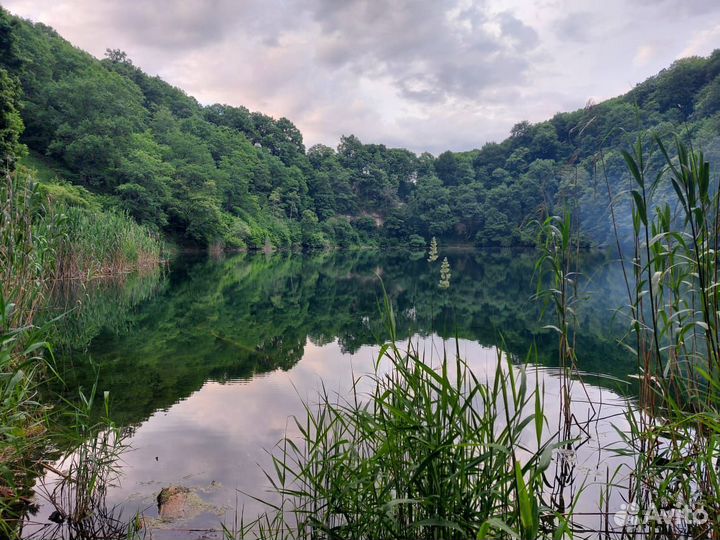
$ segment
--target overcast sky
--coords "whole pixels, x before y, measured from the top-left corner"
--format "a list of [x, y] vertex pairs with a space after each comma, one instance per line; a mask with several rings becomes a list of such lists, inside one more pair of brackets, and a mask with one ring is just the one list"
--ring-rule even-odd
[[302, 130], [307, 146], [320, 142], [335, 147], [341, 134], [356, 134], [364, 142], [380, 142], [419, 151], [468, 150], [507, 136], [512, 125], [521, 120], [540, 121], [558, 112], [582, 107], [590, 98], [598, 101], [624, 92], [682, 56], [707, 54], [720, 45], [720, 0], [709, 0], [251, 0], [0, 0], [3, 6], [15, 14], [51, 25], [69, 41], [101, 58], [106, 48], [122, 48], [139, 67], [183, 89], [205, 104], [221, 102], [288, 118]]

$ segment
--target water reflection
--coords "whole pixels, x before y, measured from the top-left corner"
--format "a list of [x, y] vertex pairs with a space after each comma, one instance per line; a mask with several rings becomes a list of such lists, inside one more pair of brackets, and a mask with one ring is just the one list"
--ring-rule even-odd
[[[557, 359], [556, 337], [542, 326], [537, 305], [532, 301], [534, 254], [522, 252], [448, 252], [453, 275], [449, 290], [437, 288], [439, 266], [403, 255], [362, 252], [327, 254], [311, 257], [292, 255], [241, 255], [220, 260], [182, 258], [168, 273], [130, 301], [104, 300], [101, 291], [92, 296], [97, 305], [114, 305], [108, 325], [96, 314], [89, 333], [76, 340], [79, 347], [66, 347], [61, 358], [67, 389], [90, 388], [97, 377], [89, 359], [99, 367], [99, 388], [110, 392], [114, 419], [123, 425], [136, 427], [130, 442], [134, 450], [124, 455], [122, 485], [108, 493], [108, 505], [121, 505], [129, 516], [141, 510], [151, 518], [156, 515], [155, 497], [163, 486], [181, 484], [195, 489], [209, 505], [183, 528], [216, 527], [221, 519], [232, 521], [237, 507], [242, 505], [250, 516], [258, 509], [251, 499], [238, 495], [238, 491], [256, 493], [264, 486], [264, 476], [257, 464], [269, 466], [267, 451], [284, 435], [292, 415], [301, 413], [301, 400], [312, 401], [321, 382], [331, 391], [346, 392], [354, 373], [371, 371], [379, 345], [387, 336], [378, 306], [382, 291], [379, 276], [396, 309], [399, 334], [419, 341], [426, 350], [437, 354], [457, 334], [463, 356], [479, 370], [496, 359], [496, 348], [503, 338], [505, 350], [520, 362], [535, 343], [539, 352], [533, 360], [551, 368]], [[578, 353], [582, 369], [623, 379], [633, 368], [615, 341], [613, 310], [623, 303], [618, 269], [602, 257], [589, 254], [583, 264], [583, 284], [589, 298], [579, 312]], [[597, 502], [601, 498], [594, 471], [619, 465], [600, 450], [612, 441], [614, 430], [608, 421], [602, 421], [588, 436], [572, 464], [572, 473], [589, 478], [586, 489]], [[609, 379], [599, 379], [601, 386], [587, 386], [578, 397], [577, 418], [611, 418], [621, 410], [624, 402], [618, 393], [632, 390]], [[549, 371], [539, 373], [546, 385], [549, 418], [560, 417], [558, 379]], [[168, 537], [177, 538], [179, 532], [167, 530]], [[112, 289], [115, 296], [127, 288]]]
[[[534, 254], [522, 252], [461, 252], [448, 254], [453, 270], [453, 286], [445, 292], [437, 287], [438, 269], [422, 259], [414, 261], [406, 257], [363, 252], [305, 257], [294, 255], [241, 255], [223, 260], [180, 260], [152, 299], [124, 312], [124, 326], [115, 324], [100, 329], [86, 351], [72, 351], [64, 356], [68, 386], [73, 388], [94, 383], [95, 372], [87, 367], [89, 356], [101, 367], [101, 386], [112, 393], [115, 414], [122, 423], [136, 423], [198, 390], [208, 380], [248, 379], [274, 369], [289, 369], [303, 357], [307, 341], [320, 345], [337, 341], [342, 352], [353, 353], [363, 346], [381, 343], [387, 335], [377, 307], [382, 293], [379, 275], [396, 307], [400, 336], [437, 334], [445, 338], [456, 335], [493, 347], [503, 339], [509, 352], [523, 359], [533, 344], [537, 344], [540, 364], [555, 366], [557, 355], [556, 337], [538, 320], [538, 306], [531, 300]], [[602, 258], [588, 258], [586, 265], [588, 303], [580, 309], [577, 343], [583, 370], [622, 377], [632, 369], [612, 333], [613, 309], [623, 303], [617, 269]], [[114, 298], [104, 303], [116, 306], [115, 316], [124, 311]]]

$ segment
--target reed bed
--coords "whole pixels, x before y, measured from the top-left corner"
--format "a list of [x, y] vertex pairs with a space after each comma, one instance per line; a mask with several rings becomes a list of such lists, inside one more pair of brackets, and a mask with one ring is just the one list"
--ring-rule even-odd
[[[298, 437], [287, 437], [275, 447], [272, 470], [266, 472], [276, 498], [268, 501], [269, 511], [253, 523], [242, 523], [226, 529], [226, 536], [236, 538], [256, 538], [451, 539], [513, 537], [530, 540], [564, 534], [568, 522], [544, 503], [545, 475], [557, 445], [545, 443], [547, 420], [543, 414], [543, 389], [531, 384], [524, 368], [513, 365], [505, 356], [499, 354], [494, 371], [480, 379], [458, 355], [446, 355], [433, 365], [409, 344], [401, 351], [392, 332], [393, 340], [381, 348], [375, 373], [369, 376], [370, 393], [362, 393], [358, 379], [348, 396], [331, 396], [323, 389], [316, 405], [306, 404], [304, 416], [294, 421]], [[393, 313], [386, 303], [386, 313]]]
[[70, 279], [90, 279], [94, 277], [124, 274], [138, 269], [158, 267], [163, 257], [163, 244], [159, 238], [124, 214], [69, 205], [53, 201], [27, 171], [20, 170], [6, 174], [0, 188], [0, 274], [3, 298], [12, 300], [15, 306], [15, 327], [29, 323], [55, 281]]
[[58, 281], [70, 278], [88, 279], [96, 276], [121, 273], [144, 267], [157, 266], [162, 256], [161, 242], [125, 215], [65, 205], [50, 199], [26, 170], [18, 170], [4, 175], [0, 185], [0, 536], [11, 538], [18, 537], [21, 531], [22, 516], [30, 506], [29, 491], [51, 441], [47, 432], [49, 408], [38, 399], [38, 388], [41, 382], [56, 374], [53, 368], [52, 350], [42, 337], [48, 332], [33, 325], [35, 318]]
[[162, 244], [159, 238], [153, 235], [126, 215], [121, 213], [106, 212], [101, 215], [83, 208], [69, 207], [63, 210], [63, 227], [57, 253], [56, 279], [73, 279], [124, 274], [138, 269], [158, 267], [162, 259]]
[[[672, 154], [660, 137], [645, 139], [641, 137], [624, 157], [634, 182], [630, 190], [633, 201], [632, 214], [635, 240], [630, 259], [620, 251], [627, 278], [629, 334], [625, 344], [637, 359], [640, 393], [638, 402], [626, 414], [632, 431], [623, 435], [625, 445], [635, 460], [628, 497], [640, 515], [662, 508], [676, 508], [686, 505], [707, 513], [705, 522], [683, 522], [680, 527], [665, 523], [639, 529], [651, 537], [720, 538], [720, 342], [720, 293], [718, 275], [720, 268], [720, 181], [701, 152], [675, 137]], [[638, 529], [627, 528], [626, 534], [637, 533]]]

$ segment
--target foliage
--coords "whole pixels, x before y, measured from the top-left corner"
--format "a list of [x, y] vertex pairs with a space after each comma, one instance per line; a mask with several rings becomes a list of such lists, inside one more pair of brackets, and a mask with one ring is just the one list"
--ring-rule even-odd
[[45, 410], [38, 400], [38, 384], [48, 367], [47, 352], [48, 346], [31, 327], [13, 328], [12, 323], [20, 318], [16, 313], [16, 305], [7, 301], [0, 290], [0, 535], [12, 538], [18, 526], [18, 519], [28, 501], [28, 485], [26, 465], [34, 456], [38, 448], [45, 444], [46, 427]]
[[450, 286], [450, 282], [451, 274], [450, 265], [448, 261], [447, 257], [445, 257], [442, 262], [440, 270], [440, 274], [439, 287], [442, 289], [448, 289]]
[[0, 427], [0, 532], [4, 537], [15, 538], [21, 529], [21, 519], [30, 504], [29, 489], [38, 473], [40, 454], [49, 447], [47, 414], [50, 408], [40, 397], [39, 387], [55, 373], [50, 349], [44, 339], [45, 332], [32, 323], [43, 308], [56, 279], [88, 276], [99, 271], [116, 272], [138, 267], [145, 263], [155, 265], [159, 262], [160, 244], [139, 225], [125, 216], [100, 211], [97, 204], [88, 201], [89, 194], [75, 187], [59, 184], [46, 184], [41, 187], [27, 169], [19, 167], [13, 172], [4, 173], [0, 185]]
[[[443, 152], [437, 158], [379, 144], [364, 144], [355, 135], [342, 136], [336, 149], [318, 144], [306, 150], [301, 133], [289, 120], [222, 104], [203, 106], [180, 90], [144, 73], [120, 50], [110, 50], [101, 61], [71, 46], [48, 27], [0, 13], [6, 52], [0, 59], [0, 108], [13, 126], [1, 140], [16, 146], [20, 113], [26, 129], [22, 139], [36, 157], [57, 170], [61, 177], [107, 197], [141, 223], [183, 244], [261, 250], [267, 237], [275, 248], [302, 247], [310, 249], [377, 244], [406, 244], [410, 235], [496, 246], [533, 245], [536, 236], [527, 232], [527, 223], [550, 216], [570, 198], [577, 200], [587, 238], [595, 244], [609, 243], [613, 237], [606, 190], [598, 189], [596, 153], [603, 148], [608, 162], [621, 162], [619, 151], [642, 129], [687, 123], [697, 143], [717, 153], [716, 123], [719, 106], [718, 51], [707, 58], [682, 59], [622, 96], [535, 124], [519, 122], [506, 140], [467, 152]], [[613, 192], [620, 193], [630, 178], [621, 166], [608, 174]], [[624, 240], [631, 238], [629, 221], [617, 221]], [[17, 107], [16, 84], [18, 80], [22, 94]]]
[[[630, 191], [632, 207], [611, 207], [615, 231], [624, 211], [630, 214], [634, 241], [627, 252], [618, 234], [616, 243], [626, 300], [617, 313], [626, 320], [627, 330], [621, 341], [636, 361], [632, 377], [638, 381], [637, 399], [628, 403], [622, 416], [625, 424], [615, 425], [618, 441], [609, 449], [629, 461], [608, 474], [604, 497], [607, 501], [617, 492], [632, 509], [618, 525], [623, 536], [718, 538], [720, 524], [717, 465], [720, 455], [717, 442], [720, 435], [720, 398], [718, 380], [720, 376], [718, 266], [720, 189], [704, 154], [676, 136], [672, 153], [657, 133], [650, 141], [641, 135], [622, 156], [633, 181]], [[579, 296], [576, 287], [579, 240], [571, 214], [566, 211], [562, 217], [549, 217], [540, 227], [544, 248], [535, 269], [539, 272], [538, 293], [552, 308], [557, 320], [551, 327], [558, 336], [562, 386], [560, 432], [566, 441], [581, 437], [583, 427], [574, 416], [570, 391], [572, 383], [583, 375], [577, 369], [584, 355], [577, 353]], [[656, 516], [659, 510], [676, 514], [670, 519], [657, 517], [633, 522], [633, 516]], [[705, 519], [694, 522], [689, 515], [682, 516], [683, 507], [696, 512]], [[574, 446], [566, 445], [565, 449], [574, 453]], [[606, 179], [607, 189], [611, 194], [610, 179]]]
[[0, 170], [14, 168], [14, 162], [26, 150], [20, 142], [20, 136], [24, 128], [23, 122], [19, 111], [20, 87], [17, 81], [9, 75], [6, 70], [0, 67]]
[[[650, 146], [641, 136], [623, 156], [634, 180], [632, 215], [635, 238], [632, 261], [626, 272], [631, 338], [628, 343], [637, 359], [638, 375], [642, 384], [639, 403], [626, 414], [633, 430], [622, 438], [634, 451], [635, 465], [629, 498], [643, 511], [656, 501], [683, 501], [703, 507], [708, 513], [708, 524], [688, 525], [691, 536], [718, 537], [720, 483], [717, 475], [720, 395], [717, 382], [720, 375], [720, 347], [718, 343], [720, 300], [718, 289], [719, 247], [718, 227], [720, 198], [717, 175], [713, 177], [704, 155], [676, 137], [673, 154], [657, 135]], [[672, 185], [674, 199], [668, 202], [655, 200], [663, 182]], [[654, 149], [665, 161], [659, 168], [652, 158]], [[678, 214], [672, 213], [671, 207], [678, 207]]]
[[431, 240], [428, 256], [428, 261], [432, 263], [438, 259], [438, 244], [436, 238], [433, 236]]

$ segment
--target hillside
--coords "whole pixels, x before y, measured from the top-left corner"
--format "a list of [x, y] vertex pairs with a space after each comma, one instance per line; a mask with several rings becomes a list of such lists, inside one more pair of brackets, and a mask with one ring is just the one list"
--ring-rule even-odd
[[[203, 106], [181, 90], [143, 72], [121, 51], [112, 50], [101, 61], [74, 47], [49, 27], [17, 18], [0, 9], [0, 83], [3, 112], [11, 110], [12, 81], [19, 81], [19, 108], [25, 127], [21, 140], [28, 148], [30, 163], [96, 193], [106, 206], [125, 210], [139, 222], [183, 244], [248, 248], [303, 246], [309, 248], [410, 242], [418, 247], [433, 234], [445, 241], [473, 242], [479, 245], [531, 245], [535, 239], [527, 223], [567, 204], [576, 204], [585, 236], [595, 244], [607, 243], [611, 234], [605, 173], [613, 196], [622, 191], [627, 179], [618, 149], [626, 147], [643, 129], [652, 128], [664, 135], [681, 129], [705, 149], [711, 161], [720, 158], [720, 50], [705, 58], [684, 58], [622, 96], [535, 124], [517, 123], [506, 140], [464, 153], [445, 152], [437, 157], [362, 142], [352, 135], [342, 138], [336, 149], [318, 145], [306, 150], [301, 132], [289, 120], [222, 104]], [[12, 115], [3, 113], [4, 125]]]

